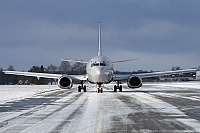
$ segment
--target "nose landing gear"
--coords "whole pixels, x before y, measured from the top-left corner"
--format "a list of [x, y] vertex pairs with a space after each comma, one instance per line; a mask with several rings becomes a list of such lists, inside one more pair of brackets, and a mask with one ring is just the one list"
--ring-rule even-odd
[[103, 88], [102, 87], [98, 87], [97, 89], [97, 93], [103, 93]]
[[103, 93], [103, 87], [102, 89], [101, 84], [99, 84], [97, 88], [97, 93]]

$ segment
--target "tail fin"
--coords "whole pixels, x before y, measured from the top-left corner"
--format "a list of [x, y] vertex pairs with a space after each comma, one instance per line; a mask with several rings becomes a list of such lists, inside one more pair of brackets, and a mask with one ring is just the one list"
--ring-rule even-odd
[[98, 52], [98, 56], [101, 56], [102, 55], [101, 46], [101, 26], [99, 21], [99, 27], [98, 40], [99, 51]]

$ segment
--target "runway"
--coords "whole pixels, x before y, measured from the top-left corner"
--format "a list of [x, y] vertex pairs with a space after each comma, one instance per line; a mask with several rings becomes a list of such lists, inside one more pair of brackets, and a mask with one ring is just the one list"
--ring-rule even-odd
[[[172, 132], [176, 133], [178, 132], [185, 133], [192, 132], [190, 133], [200, 132], [200, 83], [195, 82], [193, 83], [187, 83], [179, 84], [181, 83], [144, 84], [141, 88], [135, 89], [128, 89], [124, 84], [123, 88], [123, 92], [113, 92], [112, 87], [114, 85], [108, 85], [104, 87], [104, 93], [97, 93], [94, 85], [89, 85], [87, 92], [83, 92], [79, 93], [76, 86], [69, 90], [60, 89], [56, 86], [0, 86], [0, 90], [2, 98], [0, 101], [0, 133], [15, 133], [19, 132], [26, 133], [105, 133], [128, 132], [145, 133], [159, 133]], [[27, 93], [22, 95], [21, 91], [27, 90]], [[12, 91], [19, 95], [9, 96], [12, 95]]]

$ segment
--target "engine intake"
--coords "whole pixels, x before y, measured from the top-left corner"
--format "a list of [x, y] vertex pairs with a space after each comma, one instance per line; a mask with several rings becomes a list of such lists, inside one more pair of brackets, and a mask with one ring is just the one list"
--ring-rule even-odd
[[128, 80], [127, 84], [129, 88], [138, 88], [142, 86], [142, 82], [141, 78], [133, 76], [134, 77], [130, 77]]
[[62, 77], [60, 77], [58, 81], [58, 85], [59, 87], [64, 89], [68, 89], [72, 88], [73, 85], [72, 80], [71, 78], [64, 76]]

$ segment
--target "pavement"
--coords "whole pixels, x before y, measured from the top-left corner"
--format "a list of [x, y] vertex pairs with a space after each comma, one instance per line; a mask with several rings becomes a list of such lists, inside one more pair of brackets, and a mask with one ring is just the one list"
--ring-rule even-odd
[[[3, 100], [0, 100], [0, 133], [16, 133], [20, 132], [25, 133], [119, 133], [131, 132], [136, 133], [164, 133], [168, 132], [195, 133], [200, 133], [200, 82], [195, 82], [193, 83], [179, 83], [145, 84], [140, 88], [134, 89], [130, 89], [123, 85], [123, 92], [113, 92], [112, 87], [114, 85], [104, 85], [104, 93], [96, 93], [96, 86], [92, 85], [88, 85], [87, 92], [83, 92], [79, 93], [76, 86], [68, 90], [60, 89], [56, 86], [0, 86], [0, 97], [3, 97]], [[27, 94], [20, 95], [25, 89]]]

